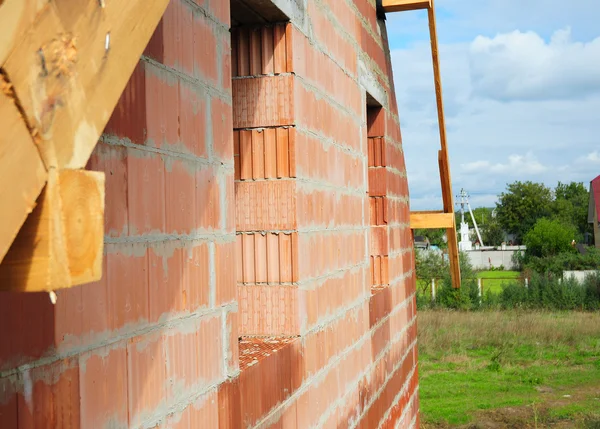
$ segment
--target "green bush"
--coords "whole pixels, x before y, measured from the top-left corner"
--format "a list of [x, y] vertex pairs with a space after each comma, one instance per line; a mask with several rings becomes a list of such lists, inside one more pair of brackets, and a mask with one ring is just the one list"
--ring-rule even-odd
[[484, 309], [495, 309], [499, 308], [500, 304], [500, 298], [499, 294], [495, 293], [488, 289], [489, 290], [486, 290], [482, 297], [481, 304], [481, 308]]
[[[585, 255], [569, 252], [543, 258], [524, 256], [524, 264], [523, 277], [529, 278], [529, 287], [525, 287], [522, 281], [515, 281], [504, 284], [501, 294], [496, 294], [489, 290], [480, 298], [478, 294], [477, 279], [466, 255], [460, 256], [462, 284], [461, 289], [454, 289], [450, 278], [448, 262], [442, 260], [440, 256], [432, 255], [422, 255], [418, 258], [417, 272], [421, 272], [429, 280], [423, 280], [423, 285], [417, 290], [417, 309], [442, 308], [457, 310], [512, 309], [516, 308], [546, 310], [578, 310], [591, 311], [600, 310], [600, 274], [593, 274], [580, 283], [573, 279], [562, 279], [562, 271], [567, 270], [598, 270], [600, 266], [600, 252], [590, 247]], [[429, 290], [430, 278], [439, 277], [436, 299], [432, 302]], [[419, 258], [421, 265], [419, 269]]]
[[578, 237], [578, 233], [575, 228], [556, 219], [552, 220], [545, 218], [541, 218], [535, 223], [534, 227], [525, 234], [523, 241], [527, 248], [526, 252], [529, 257], [545, 257], [554, 256], [562, 253], [575, 252], [575, 250], [570, 243]]
[[464, 288], [464, 286], [458, 289], [453, 288], [451, 284], [443, 280], [441, 287], [438, 288], [436, 297], [435, 306], [449, 309], [460, 310], [469, 310], [473, 307], [473, 302], [469, 288]]
[[417, 309], [420, 310], [424, 310], [432, 308], [432, 304], [430, 295], [419, 289], [417, 289], [416, 296], [416, 301]]
[[585, 291], [585, 307], [589, 310], [600, 310], [600, 273], [597, 273], [587, 276], [583, 284]]
[[552, 256], [544, 257], [526, 256], [521, 258], [522, 267], [538, 273], [552, 273], [556, 275], [562, 275], [562, 271], [581, 270], [596, 270], [600, 268], [600, 251], [592, 247], [588, 247], [585, 254], [577, 252], [567, 252]]
[[600, 275], [589, 276], [584, 282], [580, 283], [572, 278], [562, 280], [557, 276], [550, 274], [541, 275], [533, 274], [530, 279], [528, 287], [516, 282], [505, 285], [499, 296], [499, 304], [501, 308], [506, 309], [520, 308], [546, 310], [596, 310], [600, 308]]

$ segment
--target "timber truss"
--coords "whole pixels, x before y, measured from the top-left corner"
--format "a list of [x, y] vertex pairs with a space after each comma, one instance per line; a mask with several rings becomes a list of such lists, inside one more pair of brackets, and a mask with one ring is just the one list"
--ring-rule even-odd
[[86, 164], [143, 51], [148, 43], [166, 8], [169, 0], [2, 0], [0, 6], [0, 154], [0, 290], [35, 291], [48, 291], [91, 282], [101, 278], [104, 234], [104, 174], [84, 170]]
[[[102, 271], [104, 208], [104, 175], [84, 168], [127, 82], [166, 8], [169, 0], [123, 0], [5, 0], [0, 2], [0, 195], [0, 290], [47, 291], [99, 280]], [[412, 212], [411, 228], [446, 228], [454, 287], [460, 287], [457, 240], [453, 218], [454, 209], [445, 132], [434, 9], [431, 0], [382, 0], [385, 12], [428, 9], [441, 143], [439, 161], [444, 207], [443, 212]]]
[[438, 157], [443, 203], [443, 211], [410, 212], [410, 225], [412, 229], [446, 229], [451, 274], [453, 286], [458, 289], [461, 284], [458, 247], [451, 180], [443, 104], [439, 57], [437, 34], [434, 6], [433, 0], [382, 0], [382, 5], [384, 12], [397, 12], [426, 9], [428, 13], [430, 37], [438, 117], [441, 148], [438, 153]]

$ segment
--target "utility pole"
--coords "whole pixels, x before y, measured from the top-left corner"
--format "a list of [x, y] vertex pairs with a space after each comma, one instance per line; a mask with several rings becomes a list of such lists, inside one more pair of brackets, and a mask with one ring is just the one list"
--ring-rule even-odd
[[469, 196], [464, 189], [461, 189], [460, 195], [456, 197], [460, 197], [461, 213], [461, 242], [466, 243], [468, 240], [468, 227], [464, 220], [464, 215], [465, 211], [464, 206], [466, 204], [472, 219], [474, 226], [480, 245], [484, 246], [477, 224], [476, 220], [469, 202]]

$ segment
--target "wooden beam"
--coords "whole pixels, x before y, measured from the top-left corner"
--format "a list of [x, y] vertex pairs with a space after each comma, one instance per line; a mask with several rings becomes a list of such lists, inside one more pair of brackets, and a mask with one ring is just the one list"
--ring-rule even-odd
[[76, 169], [84, 167], [142, 53], [167, 6], [168, 0], [147, 1], [143, 0], [113, 1], [83, 0], [51, 0], [40, 12], [33, 23], [17, 42], [4, 64], [3, 68], [14, 87], [20, 104], [34, 133], [39, 137], [39, 148], [47, 168]]
[[459, 257], [458, 242], [454, 217], [454, 203], [452, 189], [452, 185], [447, 144], [447, 138], [444, 113], [439, 55], [434, 0], [431, 0], [431, 6], [428, 10], [429, 25], [435, 90], [438, 115], [438, 119], [441, 149], [438, 154], [444, 211], [452, 215], [452, 227], [446, 230], [450, 266], [453, 288], [460, 288], [461, 284], [461, 278]]
[[[451, 226], [446, 229], [448, 241], [448, 249], [453, 286], [458, 289], [461, 284], [458, 244], [454, 219], [454, 205], [446, 135], [445, 119], [444, 114], [439, 56], [434, 0], [383, 0], [382, 5], [385, 12], [392, 12], [419, 9], [428, 9], [428, 14], [435, 88], [441, 149], [438, 154], [444, 213], [452, 217]], [[411, 228], [413, 228], [413, 217], [411, 213]], [[430, 225], [437, 225], [432, 219]], [[418, 225], [416, 218], [414, 225]], [[423, 225], [428, 224], [423, 221]]]
[[99, 280], [102, 274], [104, 193], [104, 173], [81, 170], [65, 170], [58, 173], [51, 168], [47, 184], [38, 199], [38, 204], [25, 223], [0, 266], [0, 290], [33, 292], [54, 290]]
[[10, 52], [20, 38], [27, 30], [33, 22], [37, 13], [45, 6], [45, 1], [33, 0], [5, 0], [0, 2], [0, 66], [3, 65]]
[[[0, 229], [0, 263], [8, 250], [27, 216], [31, 212], [48, 176], [47, 170], [79, 169], [84, 167], [122, 92], [142, 53], [167, 6], [168, 0], [145, 1], [141, 0], [115, 1], [79, 0], [0, 0], [0, 130], [0, 179], [5, 185], [0, 190], [0, 215], [3, 223]], [[49, 197], [47, 191], [42, 201]]]
[[445, 118], [443, 104], [441, 77], [438, 45], [435, 13], [433, 1], [431, 6], [428, 10], [430, 36], [433, 67], [434, 81], [438, 118], [441, 149], [438, 155], [439, 159], [442, 188], [442, 194], [445, 212], [449, 213], [454, 211], [454, 206], [451, 181], [451, 176], [449, 166], [449, 159], [447, 145], [447, 137], [445, 123]]
[[382, 6], [385, 13], [394, 12], [409, 11], [414, 10], [427, 9], [431, 7], [431, 0], [382, 0]]
[[460, 263], [459, 258], [458, 241], [455, 226], [451, 229], [447, 229], [446, 231], [449, 261], [451, 276], [452, 284], [454, 288], [460, 288], [462, 280], [461, 281]]
[[410, 225], [411, 229], [447, 229], [452, 228], [455, 221], [453, 213], [434, 213], [412, 212], [410, 214]]
[[446, 229], [447, 242], [450, 266], [452, 282], [454, 288], [460, 288], [461, 284], [461, 279], [459, 255], [458, 242], [456, 230], [456, 225], [454, 217], [452, 189], [447, 162], [447, 155], [444, 155], [442, 149], [438, 153], [438, 159], [443, 198], [444, 210], [452, 213], [452, 228]]
[[72, 286], [100, 280], [102, 273], [102, 262], [104, 238], [105, 173], [82, 170], [63, 170], [60, 174], [60, 185], [61, 219], [63, 223], [69, 271]]
[[35, 207], [37, 198], [42, 190], [47, 179], [47, 173], [27, 127], [11, 96], [10, 86], [3, 79], [0, 74], [0, 220], [0, 262], [1, 262], [26, 219]]

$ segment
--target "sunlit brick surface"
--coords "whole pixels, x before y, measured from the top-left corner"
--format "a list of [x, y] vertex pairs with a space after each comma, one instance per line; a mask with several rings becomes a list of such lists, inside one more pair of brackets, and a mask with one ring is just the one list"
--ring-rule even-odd
[[[366, 428], [419, 426], [414, 261], [409, 223], [408, 186], [388, 45], [372, 0], [328, 0], [301, 2], [290, 22], [230, 28], [230, 0], [172, 0], [130, 79], [87, 166], [106, 174], [105, 245], [102, 281], [58, 292], [55, 306], [45, 294], [0, 293], [0, 429], [17, 428], [265, 428], [302, 429], [311, 427]], [[367, 107], [367, 94], [361, 84], [365, 78], [375, 87], [382, 107]]]

